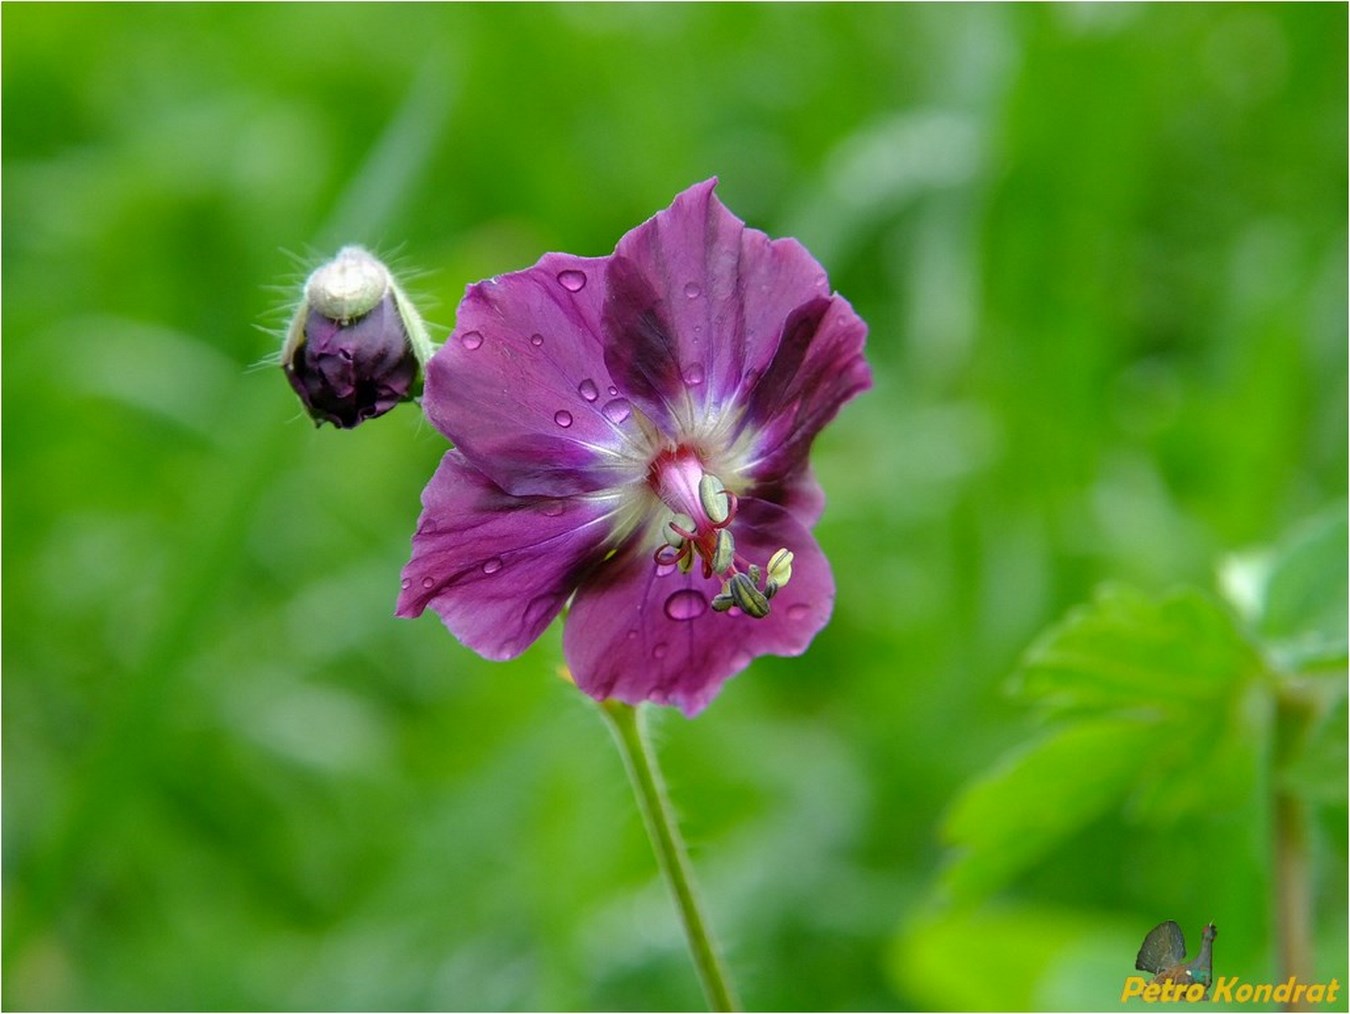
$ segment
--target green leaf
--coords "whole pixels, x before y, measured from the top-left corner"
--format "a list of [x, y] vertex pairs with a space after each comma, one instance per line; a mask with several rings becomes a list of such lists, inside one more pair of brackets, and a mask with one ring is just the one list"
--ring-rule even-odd
[[1016, 677], [1018, 691], [1025, 699], [1039, 701], [1060, 712], [1138, 710], [1145, 713], [1175, 715], [1214, 701], [1258, 669], [1259, 659], [1238, 633], [1231, 617], [1208, 597], [1192, 589], [1178, 590], [1157, 601], [1120, 585], [1101, 589], [1092, 604], [1072, 611], [1064, 622], [1050, 630], [1029, 650]]
[[1157, 725], [1135, 718], [1083, 720], [1063, 728], [1033, 746], [1008, 756], [996, 768], [969, 785], [957, 800], [946, 821], [945, 831], [950, 841], [963, 850], [944, 873], [944, 884], [960, 899], [994, 891], [1072, 833], [1120, 803], [1134, 777], [1141, 759], [1153, 749], [1160, 735]]
[[1300, 528], [1277, 548], [1267, 571], [1255, 629], [1282, 668], [1296, 672], [1344, 668], [1347, 653], [1347, 521], [1343, 509], [1339, 509]]
[[1106, 813], [1128, 811], [1129, 818], [1165, 824], [1220, 802], [1230, 803], [1244, 799], [1257, 775], [1253, 752], [1262, 710], [1250, 707], [1249, 692], [1262, 670], [1259, 656], [1238, 632], [1233, 618], [1210, 597], [1189, 589], [1154, 599], [1124, 587], [1108, 587], [1040, 639], [1028, 653], [1018, 675], [1021, 696], [1040, 703], [1064, 722], [1044, 740], [1010, 755], [961, 793], [949, 814], [945, 831], [962, 851], [946, 872], [945, 885], [959, 898], [995, 891], [1074, 833]]

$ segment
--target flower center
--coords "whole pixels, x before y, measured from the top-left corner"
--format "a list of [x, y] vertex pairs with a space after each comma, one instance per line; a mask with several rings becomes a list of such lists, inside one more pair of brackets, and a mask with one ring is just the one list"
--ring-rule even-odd
[[702, 460], [694, 451], [682, 447], [672, 451], [662, 451], [649, 465], [648, 482], [651, 489], [672, 512], [662, 530], [664, 540], [653, 556], [658, 567], [675, 568], [688, 574], [699, 559], [706, 579], [723, 578], [722, 591], [712, 599], [712, 609], [723, 612], [734, 609], [758, 619], [769, 615], [769, 601], [790, 578], [793, 554], [785, 548], [775, 552], [763, 569], [737, 553], [730, 527], [737, 514], [738, 499], [717, 476], [704, 470]]

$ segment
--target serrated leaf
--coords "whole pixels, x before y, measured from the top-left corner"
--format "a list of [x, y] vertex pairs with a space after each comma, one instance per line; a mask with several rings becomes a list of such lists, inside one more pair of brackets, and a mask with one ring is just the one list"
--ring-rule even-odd
[[1017, 686], [1024, 699], [1040, 701], [1059, 712], [1140, 710], [1155, 714], [1176, 713], [1215, 701], [1260, 666], [1255, 654], [1238, 632], [1230, 615], [1211, 599], [1195, 590], [1180, 590], [1156, 601], [1126, 587], [1112, 586], [1101, 590], [1091, 605], [1074, 610], [1064, 622], [1048, 631], [1028, 652], [1017, 675]]
[[958, 897], [970, 897], [997, 889], [1075, 831], [1122, 802], [1141, 763], [1158, 741], [1159, 725], [1137, 719], [1115, 718], [1079, 721], [1060, 729], [1031, 747], [1006, 758], [996, 768], [971, 784], [958, 798], [946, 821], [945, 832], [951, 842], [963, 850], [944, 874], [944, 883]]

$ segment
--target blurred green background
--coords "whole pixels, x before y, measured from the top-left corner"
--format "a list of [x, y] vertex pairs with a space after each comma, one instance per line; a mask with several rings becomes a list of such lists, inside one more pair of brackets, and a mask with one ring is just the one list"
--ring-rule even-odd
[[[717, 173], [723, 201], [757, 228], [802, 239], [868, 323], [876, 386], [818, 440], [814, 462], [831, 501], [818, 531], [840, 585], [835, 618], [802, 660], [760, 659], [696, 721], [658, 714], [659, 744], [712, 914], [747, 1006], [774, 1009], [1113, 1007], [1146, 930], [1173, 917], [1195, 943], [1204, 920], [1219, 922], [1216, 973], [1275, 976], [1266, 741], [1253, 736], [1239, 759], [1252, 776], [1144, 820], [1132, 805], [1100, 805], [1001, 882], [953, 896], [944, 823], [964, 785], [1044, 733], [1044, 718], [1006, 690], [1027, 644], [1107, 580], [1157, 595], [1180, 583], [1214, 592], [1219, 564], [1343, 503], [1346, 490], [1346, 8], [1342, 6], [9, 6], [3, 13], [4, 1006], [15, 1008], [698, 1009], [702, 1001], [608, 733], [588, 703], [557, 677], [557, 629], [516, 662], [490, 665], [457, 645], [434, 618], [396, 622], [392, 609], [424, 485], [445, 445], [411, 406], [353, 433], [312, 428], [269, 358], [293, 291], [315, 256], [359, 240], [422, 272], [411, 285], [443, 338], [465, 283], [530, 264], [546, 249], [597, 255], [692, 182]], [[1310, 811], [1318, 973], [1346, 977], [1345, 767]], [[1324, 736], [1344, 756], [1344, 696]], [[994, 794], [1010, 813], [1037, 796]]]

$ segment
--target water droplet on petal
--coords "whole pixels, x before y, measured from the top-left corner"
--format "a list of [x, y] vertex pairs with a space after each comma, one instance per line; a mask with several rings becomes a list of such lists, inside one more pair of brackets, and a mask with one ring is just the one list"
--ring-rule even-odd
[[629, 418], [631, 411], [630, 403], [626, 399], [620, 398], [615, 398], [604, 405], [601, 409], [602, 414], [613, 424], [621, 424]]
[[563, 512], [564, 508], [562, 502], [555, 499], [544, 504], [541, 509], [541, 513], [545, 516], [550, 517], [559, 517]]
[[702, 383], [705, 376], [703, 366], [698, 363], [691, 363], [684, 368], [683, 377], [685, 384], [689, 386], [696, 386]]
[[691, 299], [697, 298], [701, 294], [701, 290], [698, 284], [691, 281], [685, 285], [684, 290], [686, 296]]
[[461, 337], [461, 342], [464, 348], [471, 351], [478, 349], [482, 345], [484, 340], [483, 335], [478, 331], [472, 330], [464, 333]]
[[401, 588], [406, 591], [411, 585], [411, 579], [405, 578], [401, 581]]
[[668, 646], [665, 642], [656, 644], [652, 651], [652, 657], [657, 660], [664, 659], [668, 653]]
[[541, 334], [536, 333], [531, 335], [530, 340], [531, 345], [537, 347], [542, 346], [544, 339]]
[[567, 410], [560, 410], [555, 413], [554, 418], [555, 422], [559, 427], [566, 428], [570, 427], [573, 422], [573, 417]]
[[486, 574], [493, 574], [502, 568], [504, 562], [498, 557], [493, 557], [483, 562], [482, 567], [482, 571]]
[[580, 291], [587, 284], [587, 277], [582, 271], [568, 269], [558, 273], [557, 278], [558, 282], [567, 290], [574, 293]]
[[423, 578], [421, 584], [424, 589], [430, 589], [434, 586], [435, 582], [432, 577], [428, 576]]
[[638, 630], [630, 628], [627, 632], [626, 637], [629, 640], [636, 640], [638, 637]]
[[665, 577], [675, 572], [677, 568], [677, 564], [673, 563], [658, 563], [655, 570], [657, 577]]
[[593, 402], [597, 400], [599, 394], [596, 384], [590, 379], [584, 379], [578, 387], [578, 393], [588, 402]]
[[791, 606], [787, 611], [788, 618], [793, 621], [800, 621], [805, 619], [810, 613], [810, 605], [803, 603], [798, 603]]
[[743, 649], [738, 649], [733, 653], [731, 661], [734, 668], [739, 671], [749, 665], [754, 658], [751, 654]]
[[680, 621], [693, 620], [707, 611], [708, 605], [706, 598], [697, 590], [686, 588], [672, 593], [665, 601], [664, 610], [669, 619]]
[[608, 392], [610, 396], [617, 396], [618, 390], [616, 386], [610, 385], [608, 388]]

